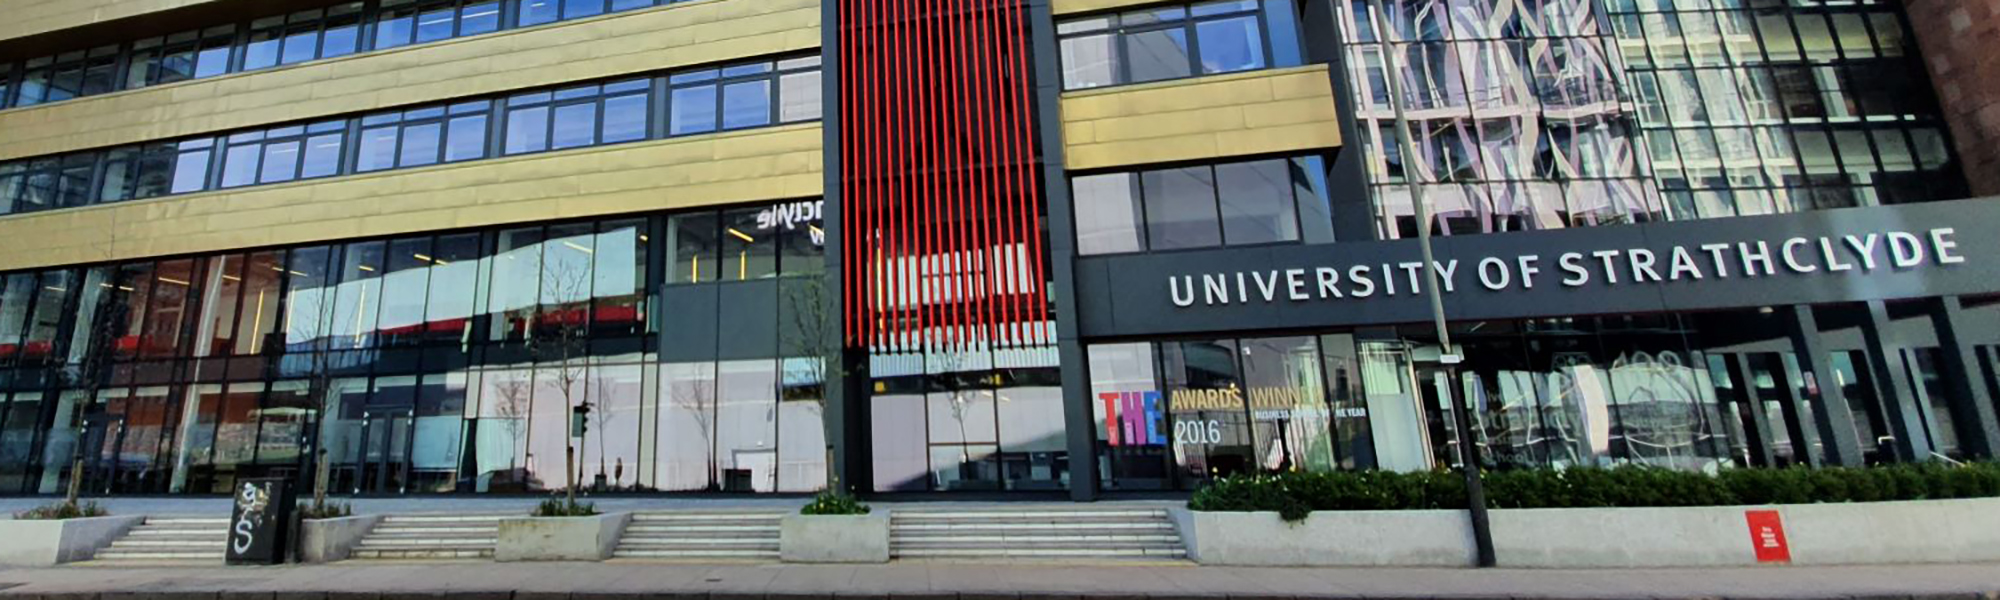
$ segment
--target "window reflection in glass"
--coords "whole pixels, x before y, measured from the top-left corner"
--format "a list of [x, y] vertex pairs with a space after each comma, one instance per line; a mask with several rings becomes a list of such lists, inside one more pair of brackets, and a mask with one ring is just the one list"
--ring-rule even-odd
[[718, 215], [714, 213], [699, 212], [669, 216], [667, 248], [669, 254], [667, 279], [669, 283], [698, 283], [715, 281], [718, 277], [720, 244], [717, 238], [720, 230]]
[[1076, 213], [1079, 255], [1138, 251], [1143, 249], [1141, 222], [1143, 217], [1137, 175], [1130, 173], [1115, 173], [1074, 178], [1071, 183]]
[[1212, 170], [1206, 167], [1192, 167], [1144, 172], [1140, 177], [1144, 195], [1149, 245], [1155, 250], [1220, 246], [1222, 239]]
[[725, 212], [722, 217], [721, 251], [722, 255], [721, 276], [729, 280], [752, 280], [774, 276], [776, 271], [776, 232], [758, 228], [760, 209], [751, 208]]
[[1217, 165], [1215, 178], [1226, 244], [1235, 245], [1298, 241], [1298, 221], [1288, 163], [1282, 159]]

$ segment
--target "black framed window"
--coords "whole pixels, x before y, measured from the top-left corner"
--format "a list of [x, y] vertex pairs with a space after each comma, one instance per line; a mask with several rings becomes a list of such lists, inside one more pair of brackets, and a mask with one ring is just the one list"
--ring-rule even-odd
[[346, 125], [344, 121], [327, 121], [305, 125], [295, 125], [233, 135], [227, 138], [221, 186], [225, 188], [256, 184], [266, 184], [337, 175], [340, 152], [345, 135]]
[[42, 103], [47, 100], [54, 56], [26, 60], [18, 87], [15, 89], [13, 107], [28, 106]]
[[1224, 0], [1157, 7], [1067, 20], [1057, 24], [1065, 90], [1074, 90], [1297, 65], [1302, 64], [1297, 8], [1294, 0]]
[[436, 164], [442, 160], [447, 109], [441, 105], [408, 110], [374, 114], [362, 118], [355, 162], [355, 172], [365, 172]]
[[248, 40], [244, 48], [241, 70], [248, 71], [272, 67], [279, 64], [284, 40], [285, 24], [286, 18], [281, 15], [252, 21]]
[[174, 172], [169, 192], [177, 194], [199, 191], [207, 188], [211, 159], [215, 144], [214, 137], [182, 141], [177, 145], [175, 159]]
[[776, 277], [824, 273], [823, 200], [813, 199], [727, 209], [688, 212], [671, 215], [667, 222], [665, 252], [666, 284], [682, 284], [754, 280]]
[[17, 211], [17, 206], [25, 193], [24, 188], [26, 179], [27, 163], [13, 162], [0, 163], [0, 215], [12, 214]]
[[[52, 157], [35, 157], [7, 163], [5, 211], [24, 212], [393, 169], [481, 159], [492, 155], [494, 135], [502, 155], [577, 148], [666, 137], [651, 124], [656, 113], [673, 113], [656, 105], [653, 92], [662, 76], [647, 76], [518, 93], [495, 99], [483, 99], [253, 130], [225, 132], [215, 137], [138, 144]], [[807, 56], [697, 70], [695, 87], [707, 89], [698, 104], [710, 131], [807, 121], [819, 118], [819, 57]], [[156, 63], [133, 71], [154, 79], [174, 60], [174, 41], [162, 38]]]
[[643, 139], [649, 137], [646, 115], [650, 114], [651, 84], [650, 79], [635, 79], [602, 84], [594, 84], [516, 95], [507, 100], [507, 124], [503, 152], [508, 155], [573, 148]]
[[356, 0], [322, 8], [272, 15], [163, 36], [148, 37], [26, 60], [0, 62], [0, 108], [28, 106], [230, 73], [257, 70], [370, 51], [396, 48], [543, 24], [695, 0]]
[[22, 174], [22, 187], [16, 192], [14, 212], [19, 213], [34, 212], [53, 208], [56, 204], [54, 196], [58, 186], [57, 180], [58, 162], [56, 158], [44, 158], [26, 162]]
[[1079, 253], [1085, 255], [1164, 250], [1289, 243], [1331, 243], [1334, 239], [1324, 159], [1316, 155], [1079, 176], [1072, 180]]
[[718, 68], [679, 72], [669, 76], [669, 112], [668, 135], [678, 136], [762, 126], [779, 123], [818, 119], [818, 109], [802, 109], [799, 104], [810, 102], [817, 105], [820, 91], [816, 83], [820, 65], [818, 57], [804, 57], [777, 62], [767, 61], [734, 64]]
[[168, 194], [172, 182], [176, 147], [174, 143], [148, 143], [141, 145], [117, 148], [108, 153], [99, 189], [99, 202], [109, 202], [149, 198]]

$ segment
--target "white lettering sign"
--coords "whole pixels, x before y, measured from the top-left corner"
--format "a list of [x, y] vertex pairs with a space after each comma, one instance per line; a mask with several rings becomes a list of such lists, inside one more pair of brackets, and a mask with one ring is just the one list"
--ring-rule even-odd
[[[1637, 248], [1568, 252], [1555, 256], [1554, 269], [1542, 269], [1542, 256], [1484, 257], [1472, 262], [1477, 291], [1533, 290], [1539, 282], [1577, 288], [1596, 283], [1611, 286], [1736, 278], [1749, 279], [1789, 276], [1865, 274], [1882, 270], [1905, 271], [1927, 266], [1947, 266], [1965, 263], [1955, 228], [1945, 227], [1918, 232], [1896, 231], [1810, 238], [1794, 236], [1775, 243], [1768, 241], [1718, 242], [1656, 250]], [[1183, 307], [1366, 298], [1378, 295], [1423, 294], [1427, 286], [1421, 262], [1407, 262], [1254, 270], [1168, 276], [1167, 287], [1175, 307]], [[1437, 286], [1448, 295], [1458, 290], [1460, 260], [1436, 262]]]

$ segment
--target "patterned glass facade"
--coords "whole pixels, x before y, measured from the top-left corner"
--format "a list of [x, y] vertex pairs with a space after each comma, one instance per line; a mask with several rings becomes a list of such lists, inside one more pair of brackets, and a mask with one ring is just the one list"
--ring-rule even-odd
[[[1381, 232], [1386, 239], [1414, 235], [1416, 222], [1411, 185], [1424, 185], [1435, 218], [1434, 231], [1462, 234], [1775, 213], [1953, 198], [1963, 194], [1940, 118], [1911, 50], [1911, 35], [1895, 4], [1874, 1], [1760, 0], [1385, 0], [1378, 20], [1366, 0], [1350, 0], [1340, 14], [1361, 134]], [[1384, 52], [1397, 53], [1417, 156], [1405, 158], [1397, 147]]]

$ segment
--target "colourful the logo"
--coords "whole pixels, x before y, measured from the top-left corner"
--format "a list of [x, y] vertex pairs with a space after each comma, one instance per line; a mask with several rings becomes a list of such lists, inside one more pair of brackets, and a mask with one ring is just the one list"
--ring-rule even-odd
[[1165, 445], [1168, 441], [1161, 425], [1164, 416], [1163, 397], [1158, 391], [1139, 392], [1105, 392], [1097, 395], [1103, 404], [1105, 417], [1106, 439], [1111, 446]]

